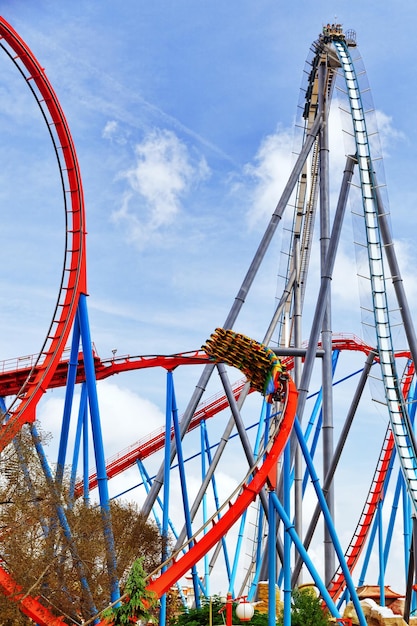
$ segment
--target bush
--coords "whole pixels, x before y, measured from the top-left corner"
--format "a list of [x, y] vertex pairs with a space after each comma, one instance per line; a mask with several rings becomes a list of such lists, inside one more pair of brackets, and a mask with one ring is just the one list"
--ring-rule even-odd
[[[194, 608], [187, 611], [183, 607], [181, 614], [174, 619], [170, 621], [170, 626], [207, 626], [210, 622], [210, 603], [211, 605], [211, 622], [213, 626], [218, 625], [224, 626], [226, 617], [225, 614], [225, 601], [219, 596], [214, 596], [211, 598], [201, 598], [201, 608], [198, 609]], [[262, 615], [256, 612], [249, 622], [241, 622], [236, 616], [235, 611], [236, 603], [233, 603], [233, 624], [247, 624], [250, 626], [268, 626], [268, 619], [266, 615]]]
[[[329, 614], [323, 609], [322, 600], [308, 589], [301, 589], [295, 588], [292, 593], [291, 608], [291, 626], [327, 626], [331, 623]], [[278, 626], [283, 626], [283, 613], [282, 610], [278, 620]]]

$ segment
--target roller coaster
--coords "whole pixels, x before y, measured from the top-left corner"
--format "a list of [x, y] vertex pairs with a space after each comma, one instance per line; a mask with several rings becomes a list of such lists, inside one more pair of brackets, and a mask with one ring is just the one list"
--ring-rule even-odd
[[[190, 574], [195, 602], [210, 594], [217, 575], [231, 595], [255, 601], [259, 581], [268, 582], [269, 624], [275, 624], [277, 584], [282, 591], [285, 624], [289, 624], [290, 591], [306, 578], [314, 583], [333, 617], [340, 620], [344, 605], [351, 601], [362, 626], [366, 623], [356, 588], [366, 582], [381, 586], [381, 599], [390, 570], [390, 547], [400, 534], [405, 563], [395, 565], [393, 582], [404, 591], [406, 618], [415, 608], [414, 518], [417, 512], [417, 446], [414, 433], [416, 337], [393, 242], [372, 107], [367, 107], [369, 90], [353, 31], [344, 31], [340, 25], [326, 25], [309, 50], [299, 108], [300, 147], [290, 175], [224, 323], [193, 352], [170, 355], [127, 356], [100, 360], [91, 338], [87, 311], [85, 217], [82, 181], [74, 145], [62, 108], [41, 64], [10, 24], [0, 17], [0, 46], [33, 94], [45, 122], [56, 154], [66, 220], [66, 236], [62, 276], [55, 312], [38, 355], [0, 364], [0, 387], [4, 417], [0, 433], [0, 453], [10, 446], [23, 427], [34, 435], [37, 406], [50, 388], [65, 387], [65, 400], [55, 477], [47, 477], [52, 490], [61, 479], [65, 467], [71, 464], [71, 498], [95, 496], [101, 508], [108, 553], [115, 558], [108, 481], [129, 469], [138, 467], [138, 482], [131, 488], [142, 493], [142, 513], [147, 517], [161, 515], [161, 534], [175, 538], [173, 550], [163, 555], [161, 568], [147, 582], [160, 600], [159, 624], [166, 624], [166, 593]], [[113, 375], [151, 367], [166, 372], [166, 425], [111, 458], [105, 457], [96, 382]], [[348, 200], [354, 222], [356, 267], [361, 294], [360, 309], [366, 341], [352, 334], [333, 333], [332, 278], [340, 249]], [[248, 294], [277, 231], [286, 221], [278, 295], [272, 319], [260, 342], [234, 331]], [[38, 589], [24, 589], [14, 575], [12, 562], [0, 562], [0, 590], [39, 626], [69, 623]], [[341, 110], [345, 139], [346, 167], [338, 172], [329, 155], [330, 110], [336, 106]], [[191, 364], [202, 371], [180, 420], [175, 397], [174, 372]], [[95, 607], [94, 592], [74, 549], [72, 553], [86, 597], [81, 622], [100, 623], [102, 607]], [[95, 467], [78, 475], [82, 421], [88, 412], [95, 453]], [[219, 499], [218, 480], [236, 460], [247, 468], [223, 505]], [[348, 498], [348, 470], [364, 458], [370, 462], [368, 479], [364, 472], [362, 492]], [[68, 437], [77, 385], [82, 388], [73, 458], [69, 462]], [[108, 559], [109, 603], [115, 603], [122, 597], [113, 557]], [[180, 518], [171, 517], [174, 471], [181, 486], [183, 512]], [[73, 535], [63, 507], [57, 509], [57, 523], [64, 525], [68, 542], [73, 546]], [[223, 387], [215, 396], [203, 397], [215, 371]], [[200, 485], [191, 504], [189, 482], [195, 479], [195, 458], [199, 465]], [[365, 422], [365, 444], [352, 445], [356, 425]], [[339, 182], [337, 201], [331, 202], [331, 173]], [[157, 458], [160, 466], [152, 477], [146, 468], [146, 461]], [[245, 379], [229, 380], [237, 368], [245, 374]], [[401, 498], [403, 515], [397, 514]]]

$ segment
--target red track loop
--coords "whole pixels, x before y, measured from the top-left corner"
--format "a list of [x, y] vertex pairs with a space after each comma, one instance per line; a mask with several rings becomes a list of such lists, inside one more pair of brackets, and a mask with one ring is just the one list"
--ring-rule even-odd
[[[77, 310], [79, 295], [86, 292], [85, 219], [83, 192], [80, 172], [74, 146], [66, 120], [55, 93], [38, 61], [25, 43], [8, 23], [0, 16], [0, 45], [14, 62], [27, 81], [41, 109], [50, 131], [57, 155], [63, 183], [64, 201], [66, 216], [66, 243], [63, 273], [55, 311], [45, 341], [34, 365], [9, 410], [9, 420], [6, 425], [1, 426], [0, 439], [0, 451], [11, 442], [24, 423], [34, 421], [37, 403], [48, 388], [59, 363], [71, 330]], [[27, 596], [6, 571], [0, 565], [0, 587], [3, 593], [18, 603], [22, 612], [41, 625], [58, 626], [63, 623], [61, 618], [54, 617], [37, 599]]]
[[66, 215], [66, 239], [65, 260], [60, 289], [56, 306], [52, 321], [36, 363], [8, 411], [9, 421], [0, 429], [0, 452], [12, 440], [24, 423], [34, 421], [37, 404], [47, 389], [58, 365], [70, 333], [76, 313], [80, 293], [86, 293], [85, 220], [83, 192], [80, 172], [74, 146], [66, 120], [55, 93], [38, 61], [25, 43], [8, 23], [0, 16], [0, 45], [14, 62], [27, 81], [41, 109], [50, 130], [57, 154], [64, 187], [64, 200]]

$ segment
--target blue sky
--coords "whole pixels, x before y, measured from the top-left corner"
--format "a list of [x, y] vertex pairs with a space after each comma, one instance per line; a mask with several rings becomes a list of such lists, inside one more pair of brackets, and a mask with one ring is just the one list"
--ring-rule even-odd
[[[0, 11], [36, 54], [57, 93], [71, 129], [81, 167], [87, 209], [89, 313], [93, 341], [100, 356], [107, 359], [116, 348], [118, 355], [163, 354], [198, 349], [216, 326], [223, 324], [277, 201], [292, 162], [293, 130], [305, 60], [310, 46], [328, 20], [356, 31], [379, 119], [394, 232], [411, 301], [415, 303], [415, 187], [417, 94], [414, 46], [417, 9], [412, 2], [306, 2], [254, 1], [142, 0], [66, 2], [42, 1], [35, 2], [0, 1]], [[62, 250], [63, 222], [57, 175], [46, 133], [22, 81], [5, 60], [0, 60], [1, 132], [0, 174], [4, 240], [0, 254], [3, 270], [0, 280], [2, 295], [0, 341], [4, 358], [18, 357], [38, 351], [56, 298]], [[162, 423], [164, 376], [129, 374], [101, 385], [110, 455]], [[236, 328], [260, 341], [274, 309], [280, 248], [278, 244], [270, 252]], [[342, 277], [353, 257], [345, 250], [334, 281], [335, 309], [341, 315], [333, 330], [360, 333], [360, 328], [345, 300], [351, 296]], [[199, 373], [180, 374], [179, 401], [184, 409]], [[53, 416], [63, 399], [56, 391], [43, 407], [46, 427], [55, 430]], [[114, 428], [114, 413], [125, 414], [126, 428]], [[147, 416], [138, 424], [135, 416], [141, 411]]]

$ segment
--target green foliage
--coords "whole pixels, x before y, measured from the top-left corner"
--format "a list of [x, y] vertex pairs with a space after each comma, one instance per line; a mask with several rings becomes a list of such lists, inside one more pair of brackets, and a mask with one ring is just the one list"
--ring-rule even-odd
[[149, 592], [146, 588], [146, 576], [142, 564], [143, 558], [139, 558], [134, 562], [126, 582], [124, 593], [128, 599], [119, 606], [107, 610], [104, 614], [104, 619], [116, 626], [130, 624], [131, 618], [140, 619], [149, 619], [152, 615], [152, 608], [157, 604], [157, 599], [153, 593]]
[[[308, 589], [301, 589], [295, 588], [292, 594], [291, 609], [291, 626], [328, 626], [331, 624], [330, 617], [322, 607], [322, 600]], [[195, 608], [186, 610], [182, 607], [180, 615], [173, 619], [169, 622], [170, 626], [208, 626], [210, 623], [210, 609], [211, 611], [211, 623], [213, 626], [225, 624], [225, 604], [223, 599], [218, 596], [215, 596], [210, 599], [206, 598], [201, 598], [201, 608], [197, 609]], [[238, 619], [235, 613], [236, 602], [234, 603], [233, 612], [233, 624], [248, 624], [248, 626], [268, 626], [268, 615], [260, 613], [256, 611], [250, 621], [244, 623]], [[278, 617], [277, 626], [283, 626], [283, 610]]]
[[181, 613], [170, 622], [170, 626], [207, 626], [210, 622], [210, 612], [211, 610], [212, 619], [211, 623], [214, 625], [224, 624], [223, 614], [218, 612], [223, 610], [225, 605], [223, 600], [218, 596], [213, 596], [211, 599], [207, 598], [201, 598], [201, 608], [191, 608], [187, 610], [182, 606], [181, 609]]
[[[201, 609], [191, 608], [187, 611], [182, 607], [180, 615], [170, 621], [170, 626], [208, 626], [210, 623], [210, 610], [211, 612], [211, 623], [213, 626], [220, 625], [224, 626], [226, 617], [225, 610], [225, 601], [219, 596], [213, 596], [210, 598], [201, 598]], [[235, 613], [236, 602], [233, 605], [233, 624], [248, 624], [251, 626], [268, 626], [268, 620], [267, 615], [263, 615], [259, 613], [255, 613], [250, 622], [243, 622], [238, 619]]]
[[[328, 614], [322, 609], [322, 600], [308, 589], [301, 589], [295, 588], [292, 593], [291, 610], [291, 626], [328, 626], [331, 622]], [[283, 612], [278, 618], [278, 626], [282, 626], [283, 622]]]

